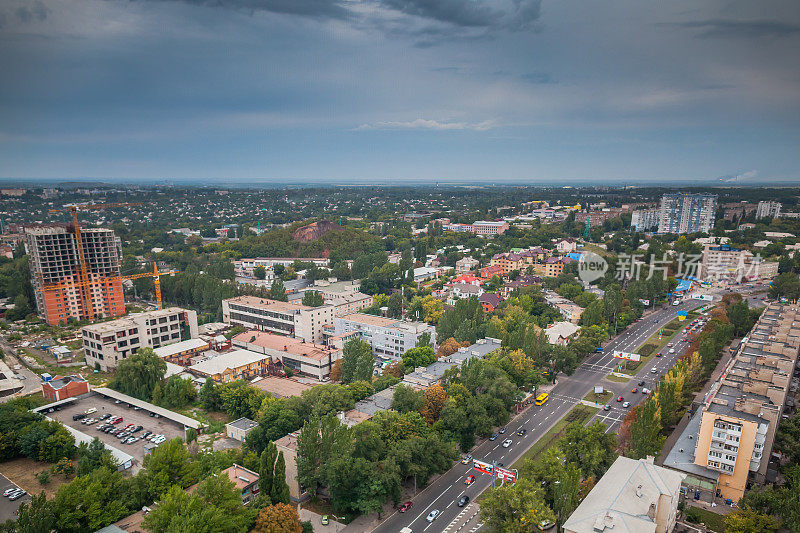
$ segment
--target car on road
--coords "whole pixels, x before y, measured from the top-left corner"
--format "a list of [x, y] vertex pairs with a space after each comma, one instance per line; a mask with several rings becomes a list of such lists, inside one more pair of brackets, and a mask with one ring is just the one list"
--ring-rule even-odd
[[471, 454], [468, 454], [462, 458], [461, 463], [467, 465], [465, 464], [469, 464], [472, 460], [473, 459]]
[[467, 476], [464, 483], [467, 485], [468, 485], [472, 484], [475, 480], [475, 475], [471, 475]]
[[498, 431], [499, 434], [504, 434], [506, 432], [506, 428], [505, 427], [501, 427]]
[[624, 408], [628, 408], [630, 406], [630, 402], [626, 401], [625, 402], [624, 401], [622, 405], [623, 407]]
[[642, 392], [642, 394], [646, 395], [650, 393], [650, 390], [646, 388], [643, 388], [641, 392]]
[[329, 519], [328, 515], [322, 515], [321, 520], [321, 524], [324, 525], [328, 525], [329, 523]]
[[647, 383], [643, 380], [640, 380], [638, 383], [638, 384], [640, 387], [645, 385]]
[[611, 408], [610, 405], [604, 405], [603, 410], [606, 411], [610, 411]]
[[522, 436], [526, 433], [526, 429], [525, 428], [521, 428], [517, 431], [517, 435]]
[[506, 439], [502, 444], [502, 446], [505, 448], [507, 448], [512, 444], [512, 440], [510, 439]]
[[470, 499], [470, 497], [466, 495], [462, 495], [460, 499], [459, 499], [457, 503], [458, 507], [463, 507], [469, 503]]
[[401, 505], [398, 509], [399, 513], [404, 513], [409, 510], [413, 506], [413, 502], [409, 501], [407, 501]]
[[630, 391], [633, 393], [638, 393], [638, 389], [639, 388], [635, 387]]
[[434, 509], [427, 515], [426, 520], [426, 521], [430, 523], [434, 521], [439, 516], [440, 512], [438, 509]]
[[652, 368], [650, 372], [653, 374], [657, 374], [658, 372], [658, 371], [655, 367], [653, 368]]
[[499, 436], [498, 433], [493, 433], [489, 438], [490, 441], [495, 441], [498, 437]]
[[662, 357], [662, 352], [657, 352], [656, 357]]
[[618, 402], [622, 402], [624, 400], [623, 396], [618, 396], [616, 400]]
[[670, 355], [671, 354], [675, 353], [675, 349], [674, 348], [670, 348], [669, 351]]

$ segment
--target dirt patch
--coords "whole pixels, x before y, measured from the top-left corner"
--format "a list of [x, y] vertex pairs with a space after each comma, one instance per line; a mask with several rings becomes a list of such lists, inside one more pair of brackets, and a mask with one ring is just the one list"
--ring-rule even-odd
[[217, 411], [210, 411], [205, 413], [205, 416], [210, 420], [215, 422], [219, 422], [226, 423], [230, 422], [230, 417], [226, 413]]
[[52, 464], [48, 463], [35, 461], [27, 458], [20, 458], [0, 464], [0, 472], [12, 482], [25, 490], [30, 494], [35, 495], [44, 491], [48, 498], [53, 497], [60, 486], [69, 481], [61, 475], [50, 474], [50, 482], [44, 485], [39, 483], [35, 476], [42, 471], [50, 472]]

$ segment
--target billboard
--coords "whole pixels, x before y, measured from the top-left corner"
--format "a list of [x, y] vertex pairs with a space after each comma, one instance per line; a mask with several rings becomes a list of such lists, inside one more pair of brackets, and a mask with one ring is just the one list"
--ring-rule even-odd
[[630, 361], [635, 361], [637, 362], [641, 360], [641, 358], [639, 354], [625, 352], [619, 351], [613, 351], [613, 357], [618, 359], [622, 359]]
[[504, 480], [508, 482], [515, 483], [517, 475], [516, 471], [507, 470], [503, 468], [498, 467], [496, 470], [496, 477], [499, 479]]
[[492, 464], [473, 459], [473, 469], [486, 474], [493, 475], [493, 466]]

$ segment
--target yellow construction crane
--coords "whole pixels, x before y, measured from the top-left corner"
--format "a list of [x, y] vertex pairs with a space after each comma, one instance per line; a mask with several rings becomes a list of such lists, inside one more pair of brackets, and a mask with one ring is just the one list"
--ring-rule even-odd
[[[141, 203], [109, 203], [107, 204], [95, 204], [75, 205], [62, 208], [49, 210], [50, 213], [64, 212], [69, 211], [72, 216], [73, 223], [80, 270], [79, 280], [79, 284], [82, 288], [82, 302], [84, 306], [86, 316], [90, 320], [94, 320], [94, 311], [91, 298], [90, 281], [88, 275], [88, 269], [86, 264], [77, 213], [79, 211], [85, 211], [136, 205], [141, 205]], [[56, 288], [62, 285], [56, 284], [44, 288]]]
[[122, 279], [131, 280], [147, 277], [153, 277], [154, 281], [157, 304], [157, 309], [162, 309], [162, 300], [159, 275], [170, 275], [179, 273], [178, 271], [172, 270], [159, 272], [157, 268], [157, 263], [154, 262], [154, 269], [152, 273], [148, 272], [130, 275], [121, 276]]

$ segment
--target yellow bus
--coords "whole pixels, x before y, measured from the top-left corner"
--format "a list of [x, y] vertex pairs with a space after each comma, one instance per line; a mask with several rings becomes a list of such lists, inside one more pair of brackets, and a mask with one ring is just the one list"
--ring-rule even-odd
[[538, 395], [535, 400], [535, 405], [538, 406], [542, 405], [547, 401], [549, 397], [549, 393], [543, 393], [539, 395]]

